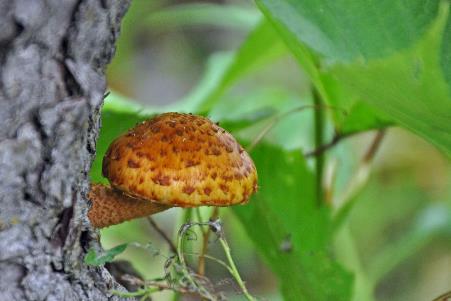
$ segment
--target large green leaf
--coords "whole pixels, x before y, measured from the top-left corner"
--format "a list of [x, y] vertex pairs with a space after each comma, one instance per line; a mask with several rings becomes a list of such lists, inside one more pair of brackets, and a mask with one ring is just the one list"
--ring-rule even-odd
[[[420, 135], [451, 156], [451, 135], [450, 58], [450, 26], [448, 21], [449, 1], [432, 0], [428, 1], [420, 0], [367, 0], [363, 1], [341, 0], [256, 0], [264, 13], [273, 23], [285, 41], [309, 75], [322, 96], [327, 102], [342, 105], [349, 108], [361, 100], [372, 106], [363, 109], [372, 111], [377, 125], [382, 113], [390, 119]], [[359, 129], [358, 123], [366, 121], [361, 114], [351, 130]]]
[[448, 21], [446, 25], [443, 37], [442, 49], [441, 58], [441, 62], [443, 70], [443, 72], [448, 83], [448, 86], [451, 86], [451, 41], [451, 28], [451, 18], [448, 18]]
[[350, 0], [256, 0], [260, 5], [272, 15], [275, 20], [284, 24], [295, 36], [299, 40], [328, 59], [339, 60], [352, 60], [358, 58], [368, 58], [385, 56], [416, 42], [427, 27], [435, 18], [438, 10], [439, 0], [366, 0], [362, 1]]
[[259, 172], [259, 184], [260, 190], [247, 206], [234, 207], [234, 211], [245, 227], [248, 234], [265, 260], [278, 277], [285, 300], [299, 301], [349, 300], [351, 296], [352, 277], [341, 268], [333, 259], [329, 251], [331, 235], [331, 226], [330, 209], [317, 206], [314, 190], [314, 176], [308, 169], [299, 151], [285, 152], [278, 148], [266, 145], [262, 145], [254, 150], [252, 154]]
[[383, 111], [394, 119], [401, 125], [420, 135], [446, 153], [451, 156], [451, 99], [446, 81], [441, 70], [439, 54], [442, 34], [448, 11], [448, 6], [420, 42], [412, 47], [382, 59], [371, 60], [366, 63], [358, 62], [351, 64], [342, 64], [332, 67], [330, 72], [334, 73], [343, 84], [371, 104]]

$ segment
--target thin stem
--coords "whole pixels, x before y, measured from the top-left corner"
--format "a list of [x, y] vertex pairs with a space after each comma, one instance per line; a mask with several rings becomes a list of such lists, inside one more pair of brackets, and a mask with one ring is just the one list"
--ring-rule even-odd
[[451, 297], [451, 291], [450, 291], [446, 293], [441, 295], [432, 301], [446, 301], [450, 299]]
[[[298, 112], [308, 109], [312, 109], [316, 111], [320, 111], [323, 109], [330, 109], [341, 110], [340, 108], [326, 105], [322, 104], [318, 105], [314, 104], [315, 105], [306, 105], [294, 108], [286, 112], [281, 113], [274, 116], [271, 120], [258, 134], [251, 143], [246, 149], [250, 153], [262, 139], [267, 135], [270, 130], [274, 128], [274, 126], [284, 118], [289, 115]], [[343, 114], [347, 113], [342, 109]]]
[[[207, 259], [214, 261], [225, 268], [232, 274], [232, 269], [223, 261], [219, 259], [209, 255], [206, 254], [203, 256]], [[190, 253], [184, 252], [184, 254], [190, 256], [194, 256], [198, 257], [200, 255], [196, 253]]]
[[322, 154], [326, 151], [330, 149], [340, 142], [341, 140], [350, 136], [354, 134], [345, 134], [335, 133], [335, 134], [330, 142], [317, 146], [312, 150], [305, 153], [304, 154], [304, 158], [314, 157], [318, 156]]
[[147, 217], [147, 220], [151, 226], [167, 243], [171, 251], [175, 254], [177, 253], [177, 249], [173, 242], [168, 236], [158, 225], [154, 220], [151, 216]]
[[[218, 219], [203, 223], [188, 223], [182, 226], [179, 232], [177, 247], [179, 260], [181, 267], [186, 266], [183, 249], [183, 236], [189, 229], [191, 227], [194, 225], [201, 226], [209, 226], [212, 230], [217, 233], [220, 242], [226, 255], [227, 260], [229, 264], [227, 269], [231, 274], [241, 289], [243, 293], [247, 300], [252, 301], [257, 301], [248, 291], [240, 275], [231, 255], [230, 247], [229, 247], [227, 242], [224, 238], [224, 234], [222, 229], [222, 225]], [[199, 287], [195, 281], [189, 273], [185, 276], [187, 279], [194, 287], [200, 291], [203, 287]], [[212, 296], [207, 291], [206, 294], [200, 294], [204, 297]], [[206, 258], [211, 258], [210, 255]]]
[[[202, 216], [200, 210], [200, 208], [198, 207], [195, 208], [196, 217], [198, 222], [200, 223], [204, 222], [202, 220]], [[208, 230], [204, 230], [201, 226], [201, 229], [200, 230], [204, 236], [207, 231]]]
[[346, 190], [342, 198], [337, 204], [340, 204], [350, 199], [356, 195], [361, 189], [369, 178], [371, 164], [380, 146], [385, 135], [385, 129], [380, 129], [382, 130], [378, 130], [366, 152], [364, 154], [353, 176], [350, 181]]
[[229, 246], [226, 240], [222, 237], [222, 233], [220, 233], [219, 240], [223, 248], [228, 262], [231, 270], [230, 272], [235, 279], [242, 291], [247, 300], [252, 301], [256, 301], [256, 300], [248, 291], [239, 273], [231, 255], [230, 247]]
[[110, 290], [111, 294], [121, 297], [128, 298], [141, 296], [145, 294], [148, 290], [149, 289], [139, 289], [139, 290], [132, 292], [124, 292], [116, 290]]
[[[182, 227], [179, 231], [179, 233], [177, 241], [177, 255], [181, 266], [183, 267], [187, 267], [183, 251], [183, 240], [185, 232], [189, 229], [190, 225], [191, 224], [186, 224], [182, 226]], [[189, 272], [189, 270], [185, 275], [191, 284], [197, 288], [199, 288]]]
[[[206, 231], [203, 231], [203, 242], [202, 246], [201, 253], [199, 256], [198, 263], [198, 274], [202, 276], [205, 274], [205, 255], [208, 251], [208, 245], [209, 239], [211, 232], [211, 227], [208, 227]], [[210, 218], [210, 221], [216, 220], [218, 218], [219, 214], [219, 207], [214, 207], [212, 214]], [[200, 219], [199, 222], [203, 222]]]
[[184, 235], [189, 229], [193, 224], [192, 223], [183, 224], [178, 233], [177, 246], [177, 254], [180, 264], [183, 268], [183, 273], [186, 278], [190, 284], [190, 285], [194, 287], [199, 294], [203, 297], [208, 299], [209, 300], [214, 300], [218, 299], [216, 298], [209, 293], [204, 287], [198, 285], [198, 284], [194, 279], [191, 274], [185, 260], [183, 249], [183, 241]]
[[[323, 152], [320, 152], [316, 157], [315, 163], [316, 175], [316, 193], [318, 205], [321, 205], [323, 202], [323, 189], [322, 184], [324, 169], [325, 157]], [[321, 110], [315, 110], [314, 113], [315, 139], [315, 148], [318, 149], [323, 145], [324, 137], [324, 112]], [[316, 108], [322, 106], [322, 100], [316, 88], [313, 88], [312, 91], [313, 97], [313, 101]]]
[[385, 135], [385, 129], [378, 130], [370, 146], [364, 156], [362, 160], [364, 162], [368, 164], [371, 163], [371, 162], [375, 156], [376, 153], [380, 146], [383, 139]]

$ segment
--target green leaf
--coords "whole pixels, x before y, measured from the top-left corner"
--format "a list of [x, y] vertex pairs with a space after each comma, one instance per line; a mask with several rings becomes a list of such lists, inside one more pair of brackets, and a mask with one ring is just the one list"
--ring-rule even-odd
[[435, 145], [445, 153], [451, 156], [451, 98], [449, 92], [449, 88], [441, 71], [439, 53], [443, 29], [448, 13], [448, 5], [445, 9], [441, 9], [442, 13], [421, 41], [412, 48], [397, 53], [383, 59], [371, 60], [366, 63], [358, 62], [351, 64], [340, 64], [331, 68], [330, 72], [335, 74], [341, 83], [379, 110], [385, 113], [399, 124], [418, 134]]
[[271, 61], [282, 54], [286, 51], [282, 43], [278, 40], [275, 32], [267, 22], [261, 22], [249, 35], [238, 50], [232, 53], [224, 53], [216, 54], [208, 61], [207, 71], [196, 88], [175, 105], [179, 110], [194, 112], [204, 112], [210, 110], [228, 88], [240, 78], [249, 72]]
[[445, 78], [448, 82], [448, 86], [451, 86], [451, 41], [451, 28], [451, 18], [448, 17], [448, 20], [444, 30], [442, 47], [441, 58], [441, 64]]
[[157, 28], [193, 25], [209, 25], [240, 29], [249, 29], [255, 26], [260, 18], [260, 14], [253, 9], [249, 8], [230, 5], [223, 5], [204, 3], [194, 3], [190, 4], [183, 4], [171, 6], [157, 11], [149, 15], [144, 22], [153, 29]]
[[[288, 47], [299, 63], [309, 76], [321, 95], [327, 103], [339, 109], [332, 111], [333, 120], [337, 131], [343, 134], [347, 134], [371, 129], [380, 128], [390, 123], [389, 119], [370, 108], [357, 97], [351, 94], [342, 87], [334, 76], [329, 74], [325, 74], [320, 68], [320, 59], [305, 45], [299, 42], [294, 34], [279, 20], [260, 1], [259, 3], [262, 10], [278, 31], [279, 35]], [[359, 108], [356, 112], [354, 107]], [[279, 37], [273, 37], [273, 39], [278, 39]], [[346, 114], [342, 114], [345, 110]], [[364, 108], [364, 111], [360, 109]]]
[[114, 258], [116, 256], [124, 252], [127, 247], [127, 244], [121, 244], [111, 249], [103, 251], [102, 253], [96, 253], [95, 249], [90, 249], [86, 255], [84, 259], [84, 261], [87, 265], [96, 266], [101, 266], [108, 262], [111, 262]]
[[[258, 4], [264, 13], [273, 23], [285, 41], [309, 75], [320, 93], [327, 102], [343, 105], [346, 109], [361, 101], [371, 105], [372, 117], [374, 126], [383, 126], [391, 120], [418, 134], [435, 145], [445, 153], [451, 156], [451, 103], [449, 79], [450, 59], [449, 51], [451, 43], [448, 20], [449, 2], [436, 0], [357, 1], [345, 0], [322, 0], [318, 1], [306, 0], [258, 0]], [[365, 127], [364, 114], [358, 114], [350, 130], [355, 131]]]
[[386, 56], [408, 46], [417, 41], [437, 15], [440, 0], [367, 0], [363, 1], [347, 0], [257, 0], [258, 4], [277, 22], [281, 22], [298, 40], [326, 58], [331, 60], [350, 61], [360, 57], [366, 59]]
[[299, 151], [285, 152], [278, 148], [266, 145], [261, 145], [252, 152], [259, 174], [259, 191], [253, 198], [248, 205], [233, 208], [255, 245], [272, 270], [277, 274], [283, 295], [286, 300], [300, 301], [305, 300], [312, 301], [319, 300], [349, 300], [351, 296], [352, 277], [341, 268], [338, 263], [334, 261], [329, 251], [331, 240], [331, 214], [328, 208], [317, 206], [314, 190], [314, 175], [308, 169]]

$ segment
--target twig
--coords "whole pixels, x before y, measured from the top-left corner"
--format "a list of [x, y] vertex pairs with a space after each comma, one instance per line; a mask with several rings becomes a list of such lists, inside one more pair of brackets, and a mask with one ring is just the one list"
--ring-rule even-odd
[[[203, 242], [202, 246], [201, 253], [199, 256], [198, 263], [198, 274], [200, 275], [204, 275], [205, 273], [205, 255], [208, 251], [208, 247], [209, 237], [211, 233], [211, 227], [208, 227], [206, 231], [203, 231]], [[218, 207], [214, 207], [211, 217], [210, 216], [210, 221], [213, 221], [217, 219], [219, 215], [219, 209]], [[199, 222], [203, 222], [201, 221], [199, 220]]]
[[343, 139], [348, 137], [352, 135], [353, 134], [345, 134], [335, 133], [335, 134], [330, 142], [318, 146], [313, 150], [304, 153], [304, 158], [314, 157], [318, 156], [322, 154], [326, 151], [333, 147], [339, 142]]
[[[181, 287], [175, 287], [172, 285], [151, 280], [146, 280], [144, 281], [138, 278], [128, 274], [125, 274], [120, 278], [124, 281], [136, 286], [150, 286], [156, 288], [160, 290], [176, 290], [181, 293], [191, 293], [193, 292], [185, 288]], [[132, 294], [135, 293], [139, 292], [140, 290], [136, 291], [138, 292], [131, 292]]]
[[441, 295], [433, 300], [434, 301], [447, 301], [451, 300], [451, 291], [446, 293], [442, 295]]
[[383, 129], [377, 132], [370, 146], [361, 161], [367, 164], [371, 163], [375, 155], [381, 144], [382, 140], [385, 135], [385, 130]]
[[[324, 171], [325, 157], [323, 151], [315, 157], [316, 181], [316, 197], [318, 205], [322, 205], [323, 201], [323, 175]], [[314, 110], [315, 143], [315, 147], [318, 148], [323, 145], [324, 135], [324, 113], [320, 110]], [[312, 93], [314, 105], [318, 107], [322, 105], [323, 101], [316, 88], [312, 87]]]
[[306, 105], [294, 108], [286, 112], [281, 113], [274, 116], [270, 122], [263, 128], [253, 140], [249, 146], [245, 149], [250, 153], [256, 146], [268, 133], [273, 127], [284, 118], [289, 115], [298, 112], [303, 111], [310, 108], [316, 111], [320, 111], [322, 109], [330, 109], [341, 110], [344, 115], [347, 112], [340, 108], [321, 104], [317, 105], [316, 104], [312, 105]]
[[171, 251], [175, 254], [177, 254], [177, 249], [175, 245], [165, 232], [161, 229], [155, 221], [149, 216], [148, 215], [147, 220], [151, 226], [167, 243]]
[[366, 182], [369, 176], [370, 172], [370, 167], [373, 160], [378, 150], [385, 135], [385, 129], [380, 129], [382, 130], [378, 130], [366, 152], [364, 154], [353, 176], [349, 182], [348, 186], [343, 195], [341, 199], [338, 200], [337, 204], [341, 204], [350, 199], [357, 194]]

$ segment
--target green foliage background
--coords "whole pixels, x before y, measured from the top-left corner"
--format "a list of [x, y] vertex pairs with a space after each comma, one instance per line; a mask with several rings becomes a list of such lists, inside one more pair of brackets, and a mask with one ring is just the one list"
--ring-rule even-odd
[[[271, 300], [420, 300], [431, 299], [451, 288], [451, 268], [435, 270], [434, 260], [449, 263], [451, 228], [451, 183], [449, 159], [451, 152], [451, 32], [450, 1], [441, 0], [256, 0], [255, 6], [243, 1], [228, 2], [224, 5], [195, 3], [180, 5], [155, 1], [135, 1], [126, 19], [116, 58], [109, 70], [110, 90], [102, 112], [102, 128], [91, 176], [94, 181], [105, 181], [100, 175], [101, 160], [110, 141], [136, 123], [159, 112], [180, 111], [206, 115], [226, 128], [248, 146], [269, 123], [277, 122], [251, 154], [258, 168], [260, 190], [248, 204], [223, 212], [236, 256], [243, 259], [240, 267], [250, 279], [257, 267], [270, 268], [265, 281], [278, 283], [269, 290], [250, 280], [251, 289], [257, 296]], [[169, 49], [160, 59], [177, 61], [179, 55], [194, 52], [191, 68], [200, 60], [205, 64], [203, 72], [190, 91], [166, 104], [155, 93], [143, 102], [130, 87], [140, 64], [132, 62], [139, 48], [133, 41], [150, 35], [149, 43]], [[210, 52], [208, 58], [196, 43], [173, 47], [178, 39], [203, 39], [198, 32], [183, 32], [187, 29], [214, 28], [244, 36], [239, 42]], [[110, 247], [128, 240], [157, 240], [144, 231], [142, 223], [136, 222], [107, 229], [102, 233], [104, 244]], [[367, 134], [358, 134], [384, 128], [390, 128], [369, 180], [370, 166], [362, 166], [361, 155], [371, 142]], [[147, 277], [157, 275], [157, 262], [136, 251], [126, 254]], [[344, 138], [323, 156], [304, 158], [304, 154], [335, 137]], [[157, 76], [172, 77], [174, 72], [184, 81], [192, 81], [188, 72], [175, 64]], [[313, 90], [318, 92], [321, 110], [296, 111], [301, 106], [313, 104]], [[317, 191], [317, 183], [325, 183], [327, 195], [327, 203]], [[246, 266], [255, 249], [262, 261]], [[160, 222], [174, 226], [174, 214], [168, 214]], [[448, 279], [447, 286], [438, 279]], [[158, 40], [167, 34], [171, 38]], [[408, 131], [423, 139], [414, 138]]]

